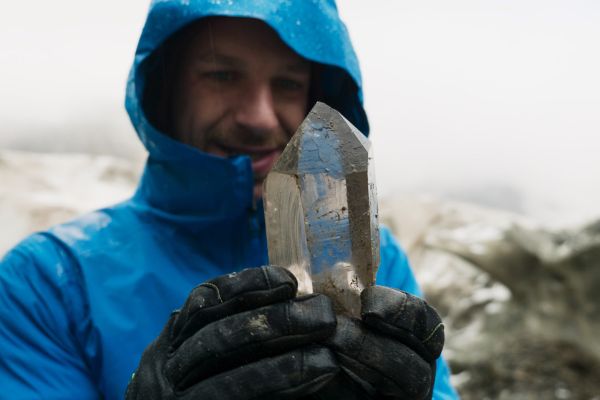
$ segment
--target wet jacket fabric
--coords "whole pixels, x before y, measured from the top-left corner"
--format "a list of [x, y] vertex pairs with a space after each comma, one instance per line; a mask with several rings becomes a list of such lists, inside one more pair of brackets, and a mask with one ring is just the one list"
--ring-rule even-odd
[[[141, 107], [145, 75], [143, 62], [170, 35], [190, 22], [209, 15], [243, 16], [261, 19], [270, 25], [290, 47], [306, 58], [323, 65], [325, 102], [343, 112], [346, 117], [364, 132], [368, 133], [368, 124], [362, 105], [361, 80], [357, 61], [344, 26], [338, 18], [335, 4], [327, 1], [225, 1], [164, 0], [152, 2], [127, 85], [126, 106], [133, 124], [149, 155], [139, 186], [131, 199], [28, 237], [3, 257], [0, 265], [0, 398], [87, 399], [123, 399], [127, 383], [145, 347], [157, 336], [173, 310], [181, 306], [192, 288], [203, 281], [222, 274], [267, 264], [266, 239], [262, 205], [253, 203], [253, 180], [250, 159], [244, 155], [226, 159], [200, 152], [157, 131], [148, 121]], [[376, 283], [420, 294], [405, 256], [387, 229], [381, 228], [381, 262]], [[439, 360], [434, 399], [456, 398], [445, 364]]]

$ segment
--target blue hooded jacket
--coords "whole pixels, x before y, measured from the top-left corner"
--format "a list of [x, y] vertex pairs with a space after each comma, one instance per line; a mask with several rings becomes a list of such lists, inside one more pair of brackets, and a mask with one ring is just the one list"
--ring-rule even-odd
[[[361, 81], [358, 63], [345, 28], [332, 1], [180, 0], [154, 0], [151, 5], [127, 85], [126, 106], [132, 122], [149, 153], [148, 160], [137, 191], [131, 199], [30, 236], [5, 255], [0, 266], [0, 398], [87, 399], [120, 399], [144, 349], [160, 332], [172, 310], [181, 306], [192, 288], [201, 282], [224, 273], [267, 264], [266, 238], [262, 206], [253, 204], [253, 178], [249, 157], [241, 156], [226, 159], [207, 154], [178, 142], [154, 128], [147, 119], [142, 108], [142, 96], [146, 79], [146, 60], [168, 37], [189, 23], [203, 17], [215, 15], [258, 18], [270, 25], [291, 48], [304, 57], [322, 66], [323, 94], [321, 100], [340, 111], [363, 132], [368, 133], [368, 124], [362, 104]], [[377, 283], [420, 294], [405, 256], [388, 231], [381, 228], [381, 263], [377, 276]], [[445, 363], [439, 359], [434, 399], [456, 398]]]

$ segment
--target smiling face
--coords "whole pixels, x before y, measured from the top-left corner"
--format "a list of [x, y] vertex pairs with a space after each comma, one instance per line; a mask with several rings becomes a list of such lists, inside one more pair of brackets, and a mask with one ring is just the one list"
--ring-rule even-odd
[[310, 63], [286, 46], [272, 29], [262, 22], [253, 19], [231, 18], [211, 18], [202, 21], [194, 28], [184, 48], [174, 84], [174, 94], [170, 112], [172, 118], [170, 134], [180, 141], [212, 154], [223, 157], [244, 154], [251, 156], [254, 177], [254, 198], [262, 197], [262, 182], [287, 143], [306, 115], [310, 80]]

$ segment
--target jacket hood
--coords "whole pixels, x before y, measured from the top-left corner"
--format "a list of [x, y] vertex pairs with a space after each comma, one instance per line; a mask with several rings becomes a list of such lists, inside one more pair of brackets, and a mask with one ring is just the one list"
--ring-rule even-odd
[[[146, 82], [145, 61], [172, 35], [189, 24], [205, 17], [218, 16], [254, 18], [262, 21], [271, 27], [290, 48], [303, 57], [319, 65], [320, 89], [322, 93], [319, 99], [339, 111], [363, 133], [368, 134], [369, 126], [362, 104], [361, 78], [357, 58], [351, 44], [346, 27], [339, 17], [335, 2], [331, 0], [258, 1], [254, 0], [153, 0], [136, 50], [134, 62], [129, 75], [126, 94], [126, 108], [139, 137], [149, 153], [149, 160], [138, 194], [153, 198], [152, 203], [168, 211], [184, 212], [194, 208], [197, 203], [193, 191], [203, 177], [197, 176], [198, 171], [210, 167], [219, 169], [219, 179], [237, 183], [249, 181], [246, 185], [251, 193], [252, 174], [248, 157], [242, 156], [226, 159], [212, 156], [177, 141], [155, 128], [142, 109], [144, 89]], [[186, 189], [187, 199], [170, 197], [166, 191], [177, 192], [176, 188], [165, 186], [170, 175]], [[243, 203], [252, 202], [252, 196], [243, 192]], [[205, 187], [197, 189], [206, 195], [206, 185], [200, 184]], [[161, 196], [155, 196], [160, 188]], [[237, 186], [235, 192], [243, 190]]]

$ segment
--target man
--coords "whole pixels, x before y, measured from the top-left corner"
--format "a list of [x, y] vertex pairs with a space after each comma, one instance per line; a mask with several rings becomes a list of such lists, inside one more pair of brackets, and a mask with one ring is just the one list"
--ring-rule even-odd
[[[291, 274], [278, 267], [258, 267], [268, 264], [261, 196], [261, 182], [315, 100], [321, 100], [340, 111], [363, 132], [369, 131], [362, 105], [358, 64], [333, 2], [168, 1], [153, 2], [141, 37], [128, 84], [126, 106], [136, 131], [150, 154], [138, 189], [132, 199], [29, 237], [6, 255], [0, 268], [0, 395], [12, 398], [121, 398], [127, 389], [128, 399], [179, 398], [248, 399], [265, 398], [429, 398], [436, 373], [434, 398], [454, 398], [445, 364], [438, 358], [443, 342], [443, 330], [436, 312], [416, 297], [380, 285], [364, 291], [362, 321], [334, 314], [329, 299], [322, 295], [296, 296], [297, 283]], [[420, 294], [404, 256], [387, 230], [382, 229], [378, 284]]]

